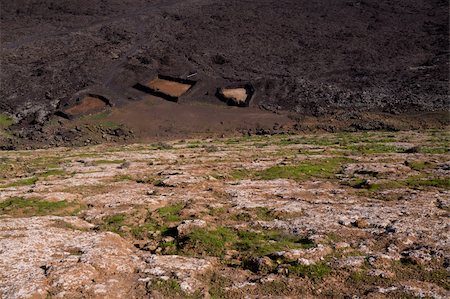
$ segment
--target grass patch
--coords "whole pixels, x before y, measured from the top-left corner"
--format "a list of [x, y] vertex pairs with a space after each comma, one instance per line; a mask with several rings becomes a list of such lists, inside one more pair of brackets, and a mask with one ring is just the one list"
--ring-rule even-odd
[[132, 176], [128, 175], [116, 175], [113, 179], [114, 182], [127, 181], [135, 181], [135, 180]]
[[173, 146], [172, 145], [167, 143], [160, 142], [158, 143], [153, 145], [154, 148], [158, 150], [168, 150], [173, 149]]
[[163, 296], [161, 298], [181, 298], [186, 299], [203, 298], [198, 290], [192, 294], [187, 293], [183, 291], [179, 283], [174, 279], [171, 278], [166, 280], [161, 279], [157, 279], [153, 281], [151, 285], [149, 285], [149, 291], [156, 291]]
[[448, 154], [450, 151], [450, 149], [447, 147], [424, 147], [419, 149], [421, 153], [430, 154]]
[[392, 267], [395, 272], [397, 278], [402, 281], [407, 280], [416, 280], [423, 281], [435, 284], [447, 290], [450, 290], [450, 282], [447, 271], [444, 267], [436, 265], [436, 263], [430, 263], [433, 265], [422, 265], [411, 262], [407, 260], [402, 260], [393, 263], [393, 267]]
[[352, 180], [347, 184], [350, 186], [357, 189], [365, 189], [372, 192], [380, 190], [382, 186], [379, 184], [374, 184], [369, 182], [368, 180], [360, 178], [357, 178]]
[[[143, 224], [135, 225], [129, 225], [131, 234], [134, 238], [141, 239], [145, 239], [158, 231], [159, 238], [160, 240], [162, 236], [168, 236], [177, 237], [177, 232], [174, 224], [185, 219], [181, 215], [182, 210], [186, 207], [186, 203], [175, 203], [152, 211], [148, 210]], [[164, 243], [164, 242], [159, 245], [165, 250], [164, 253], [175, 253], [177, 243], [170, 242]], [[125, 221], [122, 221], [120, 226], [126, 225]]]
[[109, 111], [105, 111], [103, 112], [91, 115], [88, 115], [80, 117], [79, 122], [84, 123], [90, 123], [92, 122], [102, 126], [103, 127], [108, 129], [112, 129], [121, 128], [120, 124], [116, 123], [112, 121], [108, 120], [110, 113]]
[[259, 220], [266, 221], [281, 220], [290, 219], [304, 215], [300, 212], [292, 212], [280, 211], [272, 209], [265, 207], [256, 207], [254, 208], [249, 208], [245, 209], [241, 212], [232, 216], [233, 219], [237, 221], [244, 221]]
[[351, 273], [347, 279], [348, 284], [352, 286], [353, 287], [363, 289], [367, 288], [369, 286], [383, 286], [389, 284], [390, 280], [388, 279], [382, 278], [378, 276], [368, 275], [367, 273], [367, 269], [362, 269], [362, 270], [354, 272]]
[[158, 213], [164, 221], [169, 222], [176, 222], [181, 220], [180, 213], [185, 207], [185, 203], [176, 203], [165, 207], [159, 208], [157, 211]]
[[225, 253], [226, 249], [225, 245], [228, 244], [233, 243], [237, 241], [237, 237], [236, 233], [232, 230], [224, 227], [220, 227], [214, 230], [200, 229], [196, 229], [190, 233], [187, 240], [184, 245], [185, 249], [188, 248], [188, 250], [201, 255], [206, 255], [223, 257]]
[[50, 169], [41, 174], [39, 174], [39, 177], [46, 178], [50, 177], [51, 176], [62, 176], [66, 174], [67, 174], [65, 170], [61, 169]]
[[280, 178], [299, 180], [305, 179], [313, 177], [318, 178], [323, 178], [327, 179], [334, 178], [336, 174], [341, 170], [342, 163], [347, 160], [340, 158], [331, 158], [329, 159], [320, 160], [312, 161], [307, 161], [298, 165], [288, 166], [275, 166], [262, 171], [256, 174], [257, 178], [265, 180], [270, 180]]
[[38, 199], [26, 199], [22, 197], [14, 197], [0, 203], [0, 214], [5, 214], [10, 215], [16, 217], [28, 217], [33, 216], [54, 215], [61, 216], [72, 215], [76, 215], [83, 207], [82, 205], [74, 202], [60, 201], [55, 202], [51, 201], [47, 201]]
[[30, 161], [26, 161], [26, 163], [30, 165], [30, 168], [34, 170], [45, 169], [50, 169], [59, 168], [62, 161], [63, 160], [59, 157], [41, 157], [33, 159]]
[[14, 120], [10, 117], [4, 114], [1, 114], [0, 112], [0, 128], [6, 128], [14, 124]]
[[188, 148], [190, 149], [199, 148], [201, 147], [201, 144], [196, 144], [192, 143], [194, 144], [188, 144], [187, 147]]
[[372, 177], [377, 178], [380, 176], [380, 173], [376, 171], [366, 170], [359, 170], [355, 171], [355, 174], [364, 175]]
[[17, 187], [33, 185], [38, 181], [38, 178], [34, 176], [32, 177], [23, 179], [4, 185], [0, 186], [0, 188], [6, 188]]
[[89, 228], [81, 227], [74, 226], [74, 225], [70, 223], [60, 219], [58, 219], [53, 221], [53, 225], [52, 226], [54, 227], [66, 229], [72, 230], [83, 231], [89, 231]]
[[390, 270], [395, 273], [395, 278], [384, 278], [377, 276], [369, 275], [368, 273], [369, 267], [366, 265], [359, 271], [351, 273], [348, 277], [347, 280], [348, 285], [358, 289], [366, 289], [371, 286], [387, 286], [392, 285], [393, 281], [407, 281], [416, 280], [435, 284], [447, 290], [450, 290], [450, 283], [447, 270], [438, 263], [432, 261], [426, 266], [417, 264], [406, 259], [401, 259], [400, 261], [396, 261], [391, 264]]
[[335, 178], [342, 168], [343, 163], [351, 161], [349, 159], [341, 158], [330, 158], [318, 160], [306, 161], [297, 165], [279, 165], [268, 168], [264, 170], [258, 171], [244, 170], [246, 169], [236, 170], [231, 174], [233, 178], [238, 179], [250, 178], [264, 180], [285, 179], [302, 180], [310, 178], [317, 178], [330, 179]]
[[78, 154], [72, 157], [85, 158], [95, 158], [99, 156], [99, 154], [95, 153], [82, 153]]
[[236, 169], [231, 173], [231, 177], [237, 180], [241, 180], [251, 178], [254, 176], [254, 171], [246, 169]]
[[415, 189], [417, 189], [425, 187], [432, 187], [446, 189], [450, 189], [450, 178], [447, 177], [441, 178], [434, 177], [428, 178], [421, 176], [413, 176], [406, 179], [405, 182], [408, 187]]
[[308, 137], [303, 137], [301, 138], [284, 138], [275, 143], [277, 145], [284, 146], [288, 145], [303, 144], [313, 145], [320, 146], [329, 146], [334, 145], [338, 143], [338, 141], [328, 138]]
[[253, 257], [265, 256], [277, 251], [292, 249], [304, 249], [314, 247], [314, 242], [297, 236], [291, 235], [283, 231], [271, 230], [262, 232], [242, 231], [238, 231], [225, 227], [219, 227], [215, 229], [206, 229], [201, 228], [193, 230], [181, 243], [180, 250], [184, 253], [196, 255], [206, 255], [219, 257], [223, 258], [227, 250], [234, 250], [238, 251], [241, 258], [246, 259]]
[[125, 160], [96, 160], [92, 162], [96, 164], [96, 165], [109, 164], [121, 164], [125, 162]]
[[378, 143], [375, 143], [371, 144], [359, 144], [346, 146], [345, 148], [352, 151], [357, 152], [361, 154], [372, 154], [393, 153], [401, 153], [405, 152], [405, 148], [389, 145]]
[[123, 226], [126, 219], [126, 215], [121, 213], [122, 214], [117, 214], [109, 216], [104, 219], [103, 228], [104, 229], [118, 234], [122, 234], [120, 228]]
[[226, 288], [232, 285], [233, 281], [226, 277], [216, 272], [214, 272], [211, 277], [209, 291], [209, 293], [212, 299], [224, 298], [228, 298]]
[[307, 277], [312, 280], [314, 281], [318, 281], [322, 280], [331, 273], [332, 270], [331, 267], [324, 262], [320, 262], [315, 264], [309, 265], [293, 265], [288, 268], [289, 270], [289, 274], [290, 274], [302, 277]]
[[422, 171], [427, 169], [431, 169], [436, 167], [436, 164], [428, 161], [407, 161], [406, 160], [405, 165], [409, 167], [413, 170], [418, 171]]
[[148, 176], [141, 176], [143, 177], [136, 178], [135, 181], [140, 184], [152, 184], [156, 181], [154, 177]]
[[260, 232], [240, 231], [237, 233], [238, 239], [234, 246], [236, 250], [240, 251], [243, 255], [256, 256], [264, 256], [277, 251], [292, 249], [305, 249], [314, 247], [314, 244], [311, 240], [292, 235], [282, 231], [274, 230], [258, 233]]
[[56, 190], [55, 191], [59, 192], [70, 193], [79, 194], [83, 196], [83, 197], [96, 195], [98, 194], [102, 194], [109, 193], [118, 188], [113, 187], [115, 186], [100, 184], [96, 184], [98, 185], [91, 185], [73, 186]]

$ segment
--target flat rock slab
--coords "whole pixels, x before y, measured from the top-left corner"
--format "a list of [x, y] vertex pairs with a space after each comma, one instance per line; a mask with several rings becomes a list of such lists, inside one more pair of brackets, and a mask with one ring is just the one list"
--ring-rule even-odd
[[[128, 243], [119, 236], [112, 233], [96, 233], [87, 230], [93, 225], [74, 217], [51, 217], [13, 218], [6, 217], [0, 219], [0, 285], [0, 298], [48, 298], [48, 296], [66, 298], [76, 298], [81, 293], [90, 298], [106, 297], [115, 298], [135, 297], [134, 290], [136, 283], [134, 275], [139, 264], [139, 260]], [[62, 226], [61, 223], [69, 225]]]
[[180, 286], [184, 292], [192, 293], [204, 287], [204, 285], [198, 278], [203, 274], [213, 269], [214, 264], [211, 260], [211, 258], [207, 259], [203, 259], [173, 255], [162, 256], [156, 255], [151, 255], [146, 258], [147, 267], [143, 272], [147, 275], [162, 279], [167, 279], [173, 276], [178, 280], [181, 281]]

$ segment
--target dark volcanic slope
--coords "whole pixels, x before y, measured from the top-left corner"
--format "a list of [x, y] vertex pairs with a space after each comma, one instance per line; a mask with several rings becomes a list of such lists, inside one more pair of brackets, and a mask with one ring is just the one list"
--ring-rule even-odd
[[[444, 110], [448, 107], [448, 0], [390, 0], [368, 1], [344, 0], [292, 0], [224, 1], [202, 0], [173, 1], [131, 0], [19, 0], [13, 1], [1, 0], [1, 75], [0, 110], [15, 114], [19, 120], [43, 122], [61, 101], [72, 97], [79, 91], [94, 88], [102, 90], [117, 98], [126, 98], [130, 87], [139, 79], [156, 72], [182, 76], [196, 71], [208, 90], [223, 82], [252, 82], [257, 89], [257, 97], [254, 104], [269, 110], [285, 110], [301, 114], [318, 115], [333, 113], [337, 110], [358, 111], [380, 111], [398, 113]], [[191, 99], [213, 101], [212, 96], [203, 91], [192, 94]]]

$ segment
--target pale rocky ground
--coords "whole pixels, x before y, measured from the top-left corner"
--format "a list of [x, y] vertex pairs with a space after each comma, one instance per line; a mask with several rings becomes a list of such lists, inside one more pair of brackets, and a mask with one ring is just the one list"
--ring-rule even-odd
[[448, 298], [450, 294], [450, 235], [449, 225], [450, 199], [449, 182], [450, 176], [449, 133], [442, 131], [420, 132], [384, 132], [281, 136], [261, 136], [226, 139], [185, 140], [153, 145], [107, 145], [79, 148], [61, 148], [45, 150], [0, 152], [0, 294], [2, 298], [292, 298], [328, 297], [367, 298]]

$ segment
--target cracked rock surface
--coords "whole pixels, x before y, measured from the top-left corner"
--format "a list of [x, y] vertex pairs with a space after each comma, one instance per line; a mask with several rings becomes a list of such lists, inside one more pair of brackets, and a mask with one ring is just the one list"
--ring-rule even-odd
[[450, 161], [448, 151], [449, 134], [445, 131], [420, 131], [256, 136], [233, 138], [181, 140], [163, 144], [105, 145], [76, 148], [59, 148], [30, 151], [0, 151], [0, 295], [6, 298], [250, 298], [281, 296], [288, 298], [352, 295], [372, 298], [391, 297], [395, 298], [414, 297], [449, 298], [450, 240], [448, 216]]

